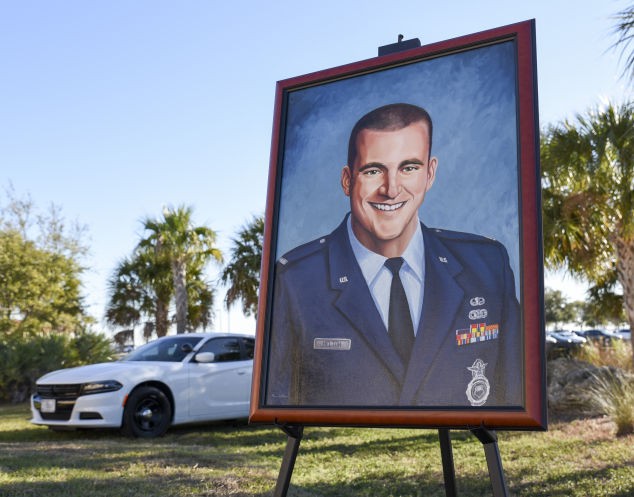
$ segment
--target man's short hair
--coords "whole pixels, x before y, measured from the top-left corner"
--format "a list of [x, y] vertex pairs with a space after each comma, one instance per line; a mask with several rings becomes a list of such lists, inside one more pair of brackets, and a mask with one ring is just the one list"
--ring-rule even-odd
[[431, 118], [426, 110], [415, 105], [404, 103], [396, 103], [380, 107], [371, 111], [359, 119], [353, 128], [350, 135], [348, 150], [348, 160], [347, 165], [352, 168], [357, 155], [357, 138], [360, 132], [365, 129], [381, 131], [397, 131], [417, 122], [423, 122], [427, 123], [429, 132], [429, 152], [431, 155], [432, 135], [433, 126]]

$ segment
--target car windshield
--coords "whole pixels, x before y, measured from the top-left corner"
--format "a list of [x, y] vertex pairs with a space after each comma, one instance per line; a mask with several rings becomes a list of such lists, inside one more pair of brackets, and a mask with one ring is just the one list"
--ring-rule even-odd
[[194, 346], [199, 343], [202, 337], [198, 337], [176, 336], [157, 340], [147, 344], [137, 349], [121, 359], [123, 361], [149, 361], [178, 362], [183, 360]]

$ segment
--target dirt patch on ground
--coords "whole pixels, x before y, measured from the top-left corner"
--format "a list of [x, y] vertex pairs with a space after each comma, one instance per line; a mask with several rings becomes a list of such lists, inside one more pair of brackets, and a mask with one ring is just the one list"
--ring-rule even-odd
[[560, 416], [558, 419], [551, 420], [549, 431], [554, 437], [561, 436], [579, 438], [588, 442], [613, 439], [616, 432], [616, 427], [615, 423], [611, 421], [609, 417], [605, 416], [581, 419], [565, 419]]

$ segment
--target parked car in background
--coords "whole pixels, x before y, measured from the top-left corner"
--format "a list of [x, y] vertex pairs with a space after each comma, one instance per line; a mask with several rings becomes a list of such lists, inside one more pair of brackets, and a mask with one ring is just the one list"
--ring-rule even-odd
[[576, 332], [576, 334], [590, 341], [596, 342], [605, 345], [610, 345], [613, 340], [622, 340], [622, 337], [618, 334], [601, 329], [590, 329]]
[[571, 351], [580, 347], [587, 342], [585, 338], [580, 337], [573, 332], [565, 330], [557, 330], [555, 331], [550, 331], [546, 333], [546, 351], [549, 357], [555, 357], [559, 355], [567, 354]]
[[616, 332], [617, 336], [618, 334], [622, 339], [626, 340], [630, 340], [631, 342], [631, 330], [629, 329], [621, 329]]
[[566, 343], [572, 345], [583, 345], [587, 340], [583, 337], [581, 337], [572, 331], [564, 330], [557, 330], [549, 333], [556, 339], [561, 343]]
[[163, 337], [140, 347], [118, 361], [84, 366], [51, 372], [37, 380], [35, 393], [31, 397], [32, 423], [55, 429], [78, 428], [121, 428], [125, 435], [140, 437], [153, 437], [163, 435], [170, 426], [194, 422], [244, 418], [248, 417], [254, 347], [254, 337], [247, 335], [208, 333], [194, 333]]

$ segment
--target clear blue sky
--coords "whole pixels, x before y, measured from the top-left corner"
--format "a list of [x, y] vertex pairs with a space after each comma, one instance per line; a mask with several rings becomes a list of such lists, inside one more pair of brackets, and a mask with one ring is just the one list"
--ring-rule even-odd
[[[540, 114], [542, 126], [571, 116], [609, 99], [618, 102], [631, 98], [631, 85], [620, 77], [619, 54], [609, 48], [614, 41], [611, 16], [630, 2], [623, 0], [445, 1], [256, 1], [149, 1], [0, 0], [0, 187], [12, 183], [18, 194], [29, 194], [37, 205], [59, 204], [65, 217], [88, 225], [91, 254], [86, 261], [90, 268], [85, 277], [85, 293], [90, 313], [101, 320], [106, 300], [106, 280], [120, 258], [129, 254], [139, 237], [141, 217], [159, 215], [163, 205], [189, 204], [195, 208], [195, 220], [218, 230], [220, 247], [228, 254], [231, 236], [252, 216], [264, 211], [275, 81], [376, 56], [378, 46], [395, 42], [400, 32], [407, 38], [418, 37], [425, 44], [532, 18], [536, 19]], [[219, 292], [215, 329], [254, 331], [254, 321], [242, 319], [238, 307], [230, 315], [220, 306], [223, 290]]]

